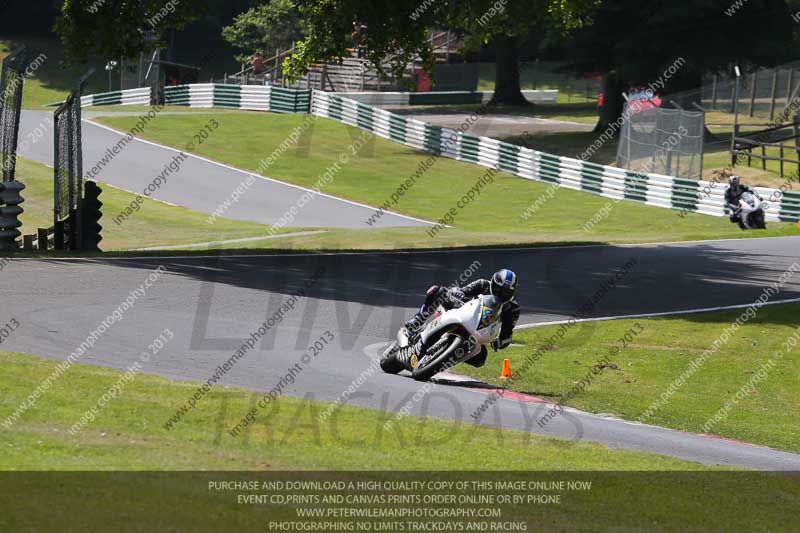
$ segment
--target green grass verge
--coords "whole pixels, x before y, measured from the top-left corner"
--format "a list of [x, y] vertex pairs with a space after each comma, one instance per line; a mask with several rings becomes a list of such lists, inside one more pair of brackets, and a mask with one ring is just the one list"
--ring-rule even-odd
[[[744, 178], [748, 184], [752, 185], [778, 188], [785, 184], [792, 187], [788, 190], [800, 191], [800, 178], [798, 178], [798, 165], [793, 165], [785, 162], [783, 166], [783, 178], [781, 174], [780, 163], [772, 160], [764, 162], [752, 157], [749, 167], [746, 156], [741, 156], [735, 168], [735, 172]], [[730, 168], [731, 163], [730, 148], [731, 127], [722, 126], [709, 128], [715, 136], [714, 140], [705, 144], [704, 165], [704, 177], [708, 178], [715, 169]], [[766, 157], [781, 157], [780, 149], [776, 147], [765, 148]], [[787, 159], [797, 159], [797, 153], [787, 145], [782, 156]], [[760, 130], [764, 127], [755, 126], [741, 127], [741, 132], [752, 132]], [[754, 150], [753, 153], [760, 154], [761, 150]]]
[[[577, 158], [586, 151], [598, 137], [595, 133], [588, 131], [563, 131], [559, 132], [537, 133], [525, 136], [513, 136], [503, 140], [533, 149], [565, 157]], [[604, 165], [614, 165], [616, 160], [617, 142], [605, 142], [587, 160]]]
[[[40, 59], [33, 64], [39, 64], [35, 69], [31, 68], [32, 72], [31, 76], [25, 79], [23, 87], [23, 108], [40, 108], [44, 105], [65, 99], [83, 72], [80, 67], [65, 67], [63, 63], [64, 57], [58, 40], [49, 38], [6, 39], [0, 38], [0, 61], [4, 58], [13, 50], [22, 44], [27, 45], [28, 63], [39, 57]], [[102, 83], [102, 76], [95, 75], [90, 79], [84, 94], [107, 91], [107, 86]], [[96, 63], [94, 67], [105, 74], [100, 64]]]
[[[548, 185], [498, 172], [491, 185], [483, 186], [477, 199], [458, 211], [452, 226], [430, 238], [424, 228], [371, 231], [345, 230], [299, 240], [260, 243], [259, 247], [318, 248], [429, 248], [447, 246], [506, 244], [532, 244], [544, 242], [638, 242], [750, 237], [724, 219], [699, 215], [679, 216], [678, 212], [627, 202], [614, 203], [610, 200], [578, 191], [558, 189], [553, 196], [548, 194]], [[376, 137], [373, 145], [365, 147], [322, 188], [324, 192], [376, 206], [384, 204], [403, 181], [416, 172], [428, 155]], [[198, 149], [198, 154], [253, 172], [262, 159], [267, 157], [304, 121], [304, 116], [251, 113], [229, 114], [218, 119], [220, 126]], [[273, 178], [312, 188], [328, 169], [361, 133], [357, 130], [328, 119], [317, 119], [311, 133], [277, 159], [267, 172]], [[437, 221], [486, 174], [486, 168], [441, 158], [402, 197], [394, 210], [427, 220]], [[160, 116], [149, 125], [144, 135], [149, 139], [168, 145], [183, 147], [209, 120], [202, 115]], [[103, 117], [98, 121], [121, 130], [128, 130], [136, 122], [136, 117]], [[787, 224], [771, 224], [771, 229], [756, 236], [790, 235], [799, 233], [797, 228]], [[587, 231], [583, 229], [585, 223], [612, 204], [609, 216]], [[537, 211], [533, 206], [540, 197], [543, 204]]]
[[[543, 353], [527, 372], [516, 374], [508, 386], [557, 402], [563, 399], [565, 404], [595, 413], [610, 413], [629, 420], [636, 420], [660, 397], [691, 363], [714, 343], [740, 314], [742, 310], [664, 318], [624, 320], [578, 324], [567, 330], [562, 340], [550, 345], [549, 338], [559, 330], [559, 325], [516, 331], [515, 342], [525, 346], [506, 349], [502, 356], [510, 358], [512, 371], [523, 366], [525, 359], [544, 347]], [[713, 434], [800, 453], [797, 429], [800, 424], [800, 387], [796, 378], [800, 369], [800, 347], [786, 353], [783, 342], [799, 332], [800, 305], [764, 306], [753, 319], [746, 323], [681, 386], [644, 422], [686, 431]], [[735, 403], [724, 419], [704, 428], [706, 422], [728, 403], [752, 379], [756, 379], [755, 391]], [[499, 385], [499, 363], [480, 369], [464, 366], [460, 370]], [[594, 366], [599, 372], [585, 389], [571, 397], [571, 389], [588, 375]], [[763, 380], [757, 373], [771, 359], [775, 364]], [[631, 330], [640, 332], [625, 346], [621, 339]]]
[[[219, 219], [212, 224], [207, 223], [207, 215], [181, 207], [172, 206], [146, 198], [139, 208], [119, 225], [112, 220], [132, 204], [137, 195], [103, 184], [102, 198], [104, 215], [100, 222], [103, 227], [101, 249], [108, 251], [142, 247], [177, 245], [263, 236], [267, 235], [267, 227], [256, 223]], [[26, 234], [36, 233], [36, 228], [53, 226], [53, 170], [47, 166], [20, 158], [17, 165], [16, 178], [27, 186], [22, 194], [26, 201], [22, 204], [24, 211], [20, 218], [23, 224], [21, 231]]]
[[[394, 469], [399, 465], [412, 470], [701, 470], [707, 467], [676, 459], [623, 450], [613, 450], [597, 444], [557, 439], [433, 419], [403, 418], [390, 431], [383, 428], [384, 423], [395, 416], [370, 409], [344, 406], [322, 423], [317, 418], [329, 405], [307, 399], [281, 398], [275, 406], [263, 412], [248, 432], [232, 438], [227, 430], [235, 426], [251, 406], [249, 392], [232, 388], [217, 388], [169, 432], [162, 426], [199, 386], [196, 382], [177, 382], [141, 373], [75, 437], [68, 431], [121, 376], [119, 371], [82, 365], [70, 367], [9, 430], [2, 423], [55, 368], [56, 362], [25, 355], [0, 352], [0, 430], [4, 450], [0, 457], [0, 470], [214, 470], [334, 469], [339, 470]], [[421, 454], [416, 450], [423, 444], [428, 452]]]
[[[536, 133], [532, 135], [511, 137], [504, 140], [534, 149], [567, 157], [578, 157], [598, 138], [594, 132], [571, 132]], [[785, 163], [784, 178], [780, 178], [778, 161], [769, 161], [766, 165], [766, 169], [761, 168], [761, 162], [754, 159], [751, 167], [746, 166], [746, 159], [734, 169], [749, 185], [778, 188], [785, 183], [789, 175], [795, 174], [792, 179], [794, 190], [800, 190], [800, 180], [796, 177], [797, 168]], [[716, 138], [707, 141], [704, 146], [703, 179], [711, 179], [716, 171], [730, 167], [730, 127], [713, 127], [709, 128]], [[588, 160], [605, 165], [615, 165], [617, 152], [617, 142], [606, 142]], [[767, 150], [767, 155], [779, 156], [777, 147]], [[787, 150], [786, 157], [794, 157]], [[754, 130], [750, 127], [742, 131]]]
[[[557, 98], [558, 103], [589, 103], [596, 104], [597, 98], [602, 89], [600, 83], [596, 80], [581, 79], [569, 74], [568, 71], [560, 72], [555, 69], [555, 65], [549, 64], [523, 63], [520, 67], [520, 85], [523, 90], [534, 89], [555, 89], [559, 91]], [[496, 67], [494, 63], [479, 63], [479, 75], [478, 90], [494, 90], [495, 84], [495, 71]]]
[[[556, 132], [542, 132], [524, 136], [513, 136], [503, 139], [530, 148], [567, 157], [578, 157], [599, 137], [596, 133], [585, 131], [560, 131]], [[734, 115], [717, 111], [707, 114], [706, 121], [714, 137], [706, 139], [704, 146], [704, 163], [703, 178], [710, 179], [715, 171], [730, 167], [730, 139]], [[528, 107], [499, 106], [491, 113], [518, 116], [529, 116], [596, 125], [598, 112], [594, 103], [579, 104], [536, 105]], [[800, 180], [797, 176], [797, 165], [784, 163], [784, 177], [780, 177], [780, 162], [768, 160], [764, 165], [760, 160], [753, 158], [749, 167], [746, 158], [742, 158], [735, 171], [753, 185], [778, 188], [790, 178], [795, 190], [800, 190]], [[599, 164], [616, 165], [617, 141], [604, 143], [588, 160]], [[753, 132], [767, 127], [768, 119], [757, 117], [745, 117], [740, 125], [742, 132]], [[433, 113], [457, 110], [467, 113], [476, 111], [479, 107], [475, 105], [431, 107], [425, 111]], [[766, 156], [777, 157], [781, 155], [779, 148], [766, 148]], [[790, 159], [796, 156], [788, 144], [783, 157]]]
[[[483, 105], [467, 104], [416, 106], [412, 107], [416, 114], [459, 113], [470, 114], [478, 111], [492, 115], [504, 115], [543, 118], [591, 125], [595, 125], [599, 119], [596, 104], [590, 103], [566, 103], [550, 104], [542, 103], [523, 107], [519, 106], [497, 105], [487, 109]], [[407, 111], [408, 106], [394, 108], [387, 109]]]
[[595, 103], [560, 103], [555, 105], [551, 104], [538, 104], [528, 107], [511, 107], [499, 106], [495, 112], [501, 114], [507, 114], [517, 116], [530, 116], [534, 117], [593, 125], [597, 124], [598, 118], [598, 111]]

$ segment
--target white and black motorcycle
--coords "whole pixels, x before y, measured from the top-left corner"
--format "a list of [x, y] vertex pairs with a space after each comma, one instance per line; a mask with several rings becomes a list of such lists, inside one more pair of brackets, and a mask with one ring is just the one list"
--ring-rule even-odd
[[738, 221], [740, 228], [744, 230], [751, 229], [766, 229], [765, 216], [762, 204], [762, 200], [754, 193], [747, 191], [741, 195], [739, 202], [739, 212]]
[[395, 375], [406, 368], [397, 357], [400, 350], [421, 339], [422, 344], [418, 354], [414, 354], [409, 362], [413, 378], [420, 381], [427, 381], [436, 374], [468, 360], [480, 353], [483, 346], [490, 345], [499, 337], [501, 330], [501, 314], [503, 303], [500, 299], [492, 295], [481, 295], [456, 309], [446, 310], [441, 305], [427, 320], [418, 334], [410, 336], [405, 326], [398, 331], [397, 338], [383, 353], [380, 360], [381, 369]]

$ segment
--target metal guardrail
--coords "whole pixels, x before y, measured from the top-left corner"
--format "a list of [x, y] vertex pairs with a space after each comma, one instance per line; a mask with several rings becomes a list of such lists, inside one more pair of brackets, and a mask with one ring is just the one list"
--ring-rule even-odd
[[[81, 107], [112, 105], [150, 105], [151, 101], [151, 87], [143, 87], [141, 88], [136, 88], [82, 96], [80, 102]], [[47, 107], [57, 107], [63, 105], [64, 101], [57, 102], [46, 104]]]
[[[214, 83], [168, 86], [165, 90], [165, 104], [170, 105], [190, 105], [196, 107], [224, 107], [228, 105], [232, 108], [270, 111], [269, 100], [289, 102], [284, 107], [298, 113], [308, 112], [310, 104], [310, 91], [306, 89], [285, 89], [280, 87], [259, 85], [237, 85]], [[363, 91], [365, 92], [343, 93], [344, 97], [372, 105], [423, 105], [478, 104], [488, 102], [491, 98], [494, 91], [447, 91], [425, 92], [385, 92]], [[112, 105], [149, 105], [151, 101], [151, 88], [142, 88], [83, 96], [80, 107]], [[531, 101], [538, 103], [555, 103], [558, 95], [558, 90], [522, 90], [523, 94]], [[60, 101], [49, 106], [62, 105]]]
[[[311, 94], [309, 90], [299, 90], [259, 85], [246, 86], [207, 83], [164, 87], [164, 104], [197, 107], [269, 111], [285, 113], [309, 113]], [[107, 93], [88, 95], [81, 98], [81, 107], [115, 105], [150, 105], [152, 88], [139, 88]], [[63, 102], [48, 105], [62, 106]]]
[[[618, 200], [628, 200], [659, 207], [699, 213], [712, 216], [725, 216], [724, 201], [724, 188], [717, 183], [676, 178], [671, 176], [637, 172], [554, 155], [485, 137], [480, 137], [433, 125], [399, 115], [330, 93], [314, 90], [311, 106], [311, 114], [336, 120], [371, 132], [381, 137], [421, 150], [457, 160], [502, 170], [522, 178], [545, 182]], [[757, 193], [772, 201], [766, 205], [766, 219], [773, 221], [797, 222], [800, 217], [800, 193], [789, 192], [757, 187]]]
[[[499, 169], [523, 178], [549, 183], [614, 199], [634, 201], [650, 205], [716, 216], [725, 216], [723, 187], [714, 182], [687, 180], [659, 174], [637, 172], [554, 155], [485, 137], [479, 137], [429, 124], [331, 93], [317, 90], [299, 90], [265, 86], [247, 86], [216, 84], [194, 84], [165, 88], [165, 104], [267, 111], [287, 113], [310, 113], [364, 129], [384, 138], [418, 149], [462, 161]], [[800, 217], [800, 193], [764, 188], [755, 188], [763, 197], [771, 199], [766, 211], [766, 219], [773, 221], [797, 222]], [[101, 102], [104, 106], [108, 102], [117, 102], [118, 98], [94, 95], [85, 102]], [[137, 101], [133, 90], [121, 92], [121, 105]]]
[[309, 90], [298, 90], [267, 86], [248, 86], [217, 84], [193, 84], [184, 86], [166, 87], [164, 93], [166, 105], [183, 105], [193, 107], [216, 107], [232, 109], [270, 111], [282, 113], [309, 113], [311, 94]]

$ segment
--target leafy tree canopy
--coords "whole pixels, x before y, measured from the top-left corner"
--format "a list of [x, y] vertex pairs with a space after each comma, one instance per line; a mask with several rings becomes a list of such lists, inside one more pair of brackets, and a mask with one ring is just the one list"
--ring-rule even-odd
[[202, 15], [205, 8], [203, 3], [175, 0], [64, 0], [61, 9], [61, 15], [56, 24], [56, 30], [62, 39], [68, 59], [81, 62], [94, 55], [109, 57], [132, 57], [149, 48], [145, 36], [151, 34], [164, 46], [163, 39], [171, 29], [179, 30]]
[[223, 36], [227, 42], [242, 50], [243, 54], [236, 57], [238, 62], [246, 62], [252, 53], [257, 51], [263, 55], [271, 55], [277, 49], [288, 49], [298, 40], [302, 38], [307, 32], [296, 3], [292, 0], [271, 0], [269, 3], [253, 7], [237, 16], [232, 25], [223, 28]]
[[617, 0], [597, 5], [586, 14], [593, 22], [575, 31], [573, 43], [568, 53], [582, 69], [607, 72], [614, 70], [629, 84], [646, 84], [656, 81], [670, 65], [680, 58], [686, 62], [668, 82], [667, 91], [672, 92], [699, 88], [702, 74], [727, 70], [736, 62], [744, 68], [751, 66], [769, 66], [795, 58], [798, 51], [795, 24], [791, 16], [793, 9], [787, 0], [748, 0], [739, 4], [726, 0], [684, 0], [680, 2], [643, 2], [639, 0]]
[[466, 35], [466, 48], [475, 48], [499, 36], [516, 38], [525, 35], [533, 23], [548, 17], [568, 27], [578, 27], [584, 22], [581, 15], [596, 0], [394, 0], [390, 2], [377, 2], [370, 0], [309, 0], [300, 8], [309, 25], [309, 35], [299, 43], [297, 52], [284, 63], [289, 77], [300, 77], [314, 62], [334, 60], [348, 55], [347, 49], [357, 44], [365, 48], [374, 65], [379, 68], [381, 59], [388, 58], [390, 73], [397, 78], [414, 55], [421, 58], [423, 68], [430, 69], [435, 61], [428, 38], [429, 28], [448, 28]]

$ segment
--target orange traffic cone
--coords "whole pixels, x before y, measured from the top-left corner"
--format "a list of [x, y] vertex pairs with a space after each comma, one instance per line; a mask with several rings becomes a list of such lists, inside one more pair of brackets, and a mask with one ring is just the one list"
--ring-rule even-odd
[[500, 377], [502, 379], [508, 379], [512, 377], [512, 373], [510, 367], [510, 361], [507, 357], [503, 362], [502, 371]]

